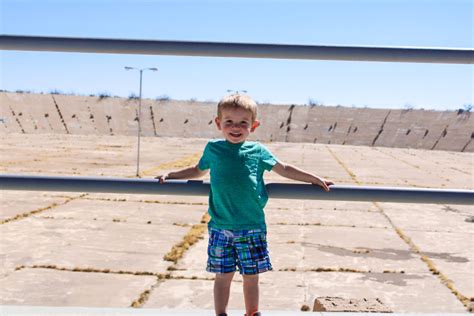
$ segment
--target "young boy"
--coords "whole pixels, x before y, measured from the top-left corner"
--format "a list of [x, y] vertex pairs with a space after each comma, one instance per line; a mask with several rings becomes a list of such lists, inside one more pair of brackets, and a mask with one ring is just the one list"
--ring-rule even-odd
[[263, 180], [263, 171], [273, 171], [286, 178], [307, 182], [317, 185], [328, 191], [333, 182], [324, 179], [276, 159], [266, 147], [257, 142], [246, 141], [250, 133], [254, 132], [260, 124], [257, 118], [257, 105], [248, 95], [233, 94], [223, 98], [219, 103], [217, 117], [215, 121], [218, 129], [222, 132], [224, 139], [209, 141], [198, 164], [181, 170], [158, 176], [161, 183], [168, 179], [188, 179], [202, 177], [210, 168], [211, 178], [209, 201], [209, 213], [210, 217], [207, 271], [216, 273], [214, 288], [215, 315], [226, 315], [231, 282], [237, 267], [243, 278], [243, 287], [246, 315], [259, 316], [259, 299], [258, 274], [272, 269], [267, 248], [265, 219], [263, 209], [268, 199]]

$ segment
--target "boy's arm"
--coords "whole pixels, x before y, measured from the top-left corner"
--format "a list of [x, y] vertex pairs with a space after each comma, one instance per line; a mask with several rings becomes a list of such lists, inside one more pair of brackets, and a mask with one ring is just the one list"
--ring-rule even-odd
[[333, 182], [317, 176], [313, 174], [307, 172], [292, 165], [281, 162], [278, 161], [273, 167], [271, 171], [274, 171], [281, 176], [291, 179], [314, 184], [319, 186], [323, 188], [326, 192], [330, 191], [329, 186], [334, 184]]
[[204, 170], [199, 169], [198, 164], [197, 165], [168, 173], [155, 177], [155, 178], [160, 180], [160, 183], [164, 183], [166, 179], [189, 179], [198, 178], [204, 176], [207, 172], [207, 170], [202, 171]]

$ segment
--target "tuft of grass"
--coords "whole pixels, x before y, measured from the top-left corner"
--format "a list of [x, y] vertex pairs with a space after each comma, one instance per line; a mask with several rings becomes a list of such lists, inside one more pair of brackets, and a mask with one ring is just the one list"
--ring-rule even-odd
[[184, 236], [182, 241], [173, 246], [171, 250], [163, 257], [165, 261], [170, 261], [176, 264], [178, 260], [182, 258], [184, 254], [184, 252], [197, 242], [202, 239], [207, 226], [206, 224], [209, 222], [210, 218], [207, 212], [203, 214], [200, 224], [196, 224], [191, 226], [191, 228], [185, 236]]
[[145, 290], [144, 292], [140, 294], [139, 298], [131, 303], [130, 307], [135, 308], [140, 308], [148, 299], [151, 293], [151, 290]]
[[183, 257], [185, 251], [187, 250], [199, 240], [203, 239], [203, 235], [205, 231], [206, 227], [204, 224], [197, 224], [193, 225], [186, 235], [184, 236], [182, 241], [173, 246], [171, 250], [163, 257], [164, 260], [174, 262], [172, 263], [177, 263], [177, 261]]

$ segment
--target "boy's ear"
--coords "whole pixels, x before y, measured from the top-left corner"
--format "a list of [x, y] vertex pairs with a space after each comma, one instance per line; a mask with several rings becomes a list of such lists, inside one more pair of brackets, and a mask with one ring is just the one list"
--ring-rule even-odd
[[219, 131], [220, 129], [221, 131], [221, 122], [219, 117], [216, 117], [215, 119], [215, 123]]
[[251, 132], [254, 132], [257, 127], [260, 126], [260, 122], [257, 120], [255, 120], [252, 125], [251, 128]]

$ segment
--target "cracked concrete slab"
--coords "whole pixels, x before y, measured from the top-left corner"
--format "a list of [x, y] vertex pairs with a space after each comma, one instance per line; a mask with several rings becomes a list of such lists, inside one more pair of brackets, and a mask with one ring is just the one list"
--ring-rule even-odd
[[[47, 196], [42, 192], [30, 192], [25, 199], [25, 192], [13, 191], [2, 191], [0, 196], [2, 200], [2, 210], [0, 213], [0, 222], [7, 220], [11, 220], [16, 217], [22, 215], [26, 216], [32, 212], [43, 210], [62, 204], [70, 198], [57, 196]], [[79, 197], [79, 194], [75, 195]]]
[[[171, 225], [175, 224], [191, 225], [200, 221], [204, 213], [207, 212], [207, 205], [199, 206], [194, 205], [164, 204], [157, 203], [153, 200], [149, 200], [144, 202], [128, 201], [117, 196], [117, 200], [113, 200], [86, 197], [82, 199], [73, 201], [65, 207], [58, 207], [51, 213], [47, 215], [56, 219], [72, 219], [80, 221], [102, 221], [139, 224], [158, 225], [166, 224]], [[86, 213], [82, 210], [88, 210]]]
[[[18, 286], [3, 288], [6, 297], [25, 299], [17, 304], [33, 305], [38, 298], [57, 306], [70, 303], [85, 306], [129, 306], [142, 292], [151, 291], [142, 303], [144, 308], [212, 309], [212, 274], [205, 272], [207, 235], [186, 250], [176, 264], [163, 260], [163, 256], [180, 243], [193, 225], [200, 223], [208, 202], [207, 197], [101, 194], [1, 191], [2, 204], [9, 207], [0, 209], [0, 219], [73, 198], [67, 203], [0, 226], [0, 278]], [[417, 246], [450, 281], [456, 290], [469, 299], [474, 296], [472, 265], [472, 224], [465, 219], [474, 215], [473, 206], [319, 201], [270, 199], [266, 209], [270, 254], [275, 271], [262, 274], [262, 303], [265, 310], [299, 310], [303, 305], [312, 306], [317, 296], [380, 297], [396, 312], [466, 312], [467, 309], [410, 245], [408, 240]], [[288, 143], [268, 143], [268, 147], [282, 160], [337, 181], [337, 184], [395, 186], [427, 186], [443, 188], [453, 185], [472, 190], [472, 154], [420, 150]], [[0, 171], [6, 173], [93, 176], [133, 177], [135, 173], [135, 137], [116, 136], [42, 135], [9, 134], [0, 141], [0, 149], [11, 154], [0, 158]], [[203, 149], [206, 139], [142, 138], [141, 168], [148, 178], [196, 161], [196, 154]], [[233, 311], [242, 309], [241, 278], [237, 275], [232, 290], [231, 304]], [[120, 294], [113, 301], [115, 305], [111, 305], [107, 295], [88, 296], [87, 288], [93, 293], [108, 293], [118, 285], [136, 294]], [[266, 182], [287, 181], [274, 173], [267, 173]], [[56, 284], [64, 291], [74, 293], [68, 298], [57, 294]], [[151, 276], [131, 275], [139, 271], [156, 274]], [[169, 279], [157, 280], [157, 275], [169, 273]], [[188, 295], [181, 300], [176, 290]], [[111, 273], [119, 271], [130, 273], [123, 275]], [[75, 269], [92, 272], [70, 272]], [[116, 280], [117, 276], [131, 278]]]
[[299, 227], [297, 231], [290, 232], [284, 227], [276, 225], [269, 227], [269, 242], [274, 267], [278, 270], [287, 269], [307, 270], [325, 268], [336, 270], [340, 268], [358, 271], [366, 271], [381, 272], [386, 271], [397, 272], [401, 271], [410, 272], [425, 272], [426, 268], [392, 230], [382, 229], [311, 226]]
[[267, 224], [294, 225], [312, 225], [331, 226], [360, 227], [383, 228], [388, 228], [389, 225], [385, 217], [378, 212], [373, 212], [367, 211], [365, 207], [356, 210], [355, 207], [350, 210], [341, 211], [332, 209], [328, 210], [317, 209], [313, 209], [305, 207], [305, 209], [284, 209], [266, 208], [266, 216]]
[[2, 267], [3, 273], [7, 273], [22, 265], [53, 265], [64, 268], [90, 268], [132, 271], [143, 271], [161, 273], [165, 273], [170, 263], [163, 260], [163, 256], [169, 251], [174, 244], [180, 241], [188, 228], [170, 225], [154, 225], [106, 221], [33, 218], [0, 226], [2, 239], [1, 246], [3, 261]]
[[452, 232], [448, 233], [442, 232], [410, 232], [408, 233], [414, 244], [422, 250], [422, 254], [430, 259], [434, 265], [452, 284], [454, 288], [465, 296], [470, 297], [474, 297], [474, 281], [472, 277], [472, 271], [474, 271], [474, 252], [473, 254], [474, 237], [474, 233], [458, 233]]
[[[464, 206], [454, 205], [407, 204], [385, 203], [380, 203], [389, 217], [392, 218], [395, 225], [407, 231], [418, 231], [447, 233], [451, 232], [473, 234], [473, 225], [465, 220], [469, 216], [474, 215], [474, 208], [465, 208]], [[423, 225], [420, 227], [420, 222]]]
[[[213, 290], [213, 282], [206, 280], [168, 280], [155, 289], [147, 302], [143, 308], [165, 308], [192, 309], [198, 308], [213, 309], [213, 304], [212, 296]], [[275, 272], [266, 272], [260, 276], [260, 285], [261, 297], [260, 304], [262, 310], [300, 310], [305, 303], [305, 289], [303, 285], [302, 274], [293, 279], [293, 281], [298, 278], [299, 282], [287, 282], [291, 273]], [[231, 286], [231, 294], [229, 302], [229, 310], [245, 309], [243, 301], [242, 279], [237, 273]]]
[[59, 271], [51, 269], [22, 269], [13, 273], [7, 277], [1, 279], [0, 296], [0, 305], [57, 306], [78, 306], [101, 307], [130, 307], [130, 303], [138, 298], [144, 289], [149, 288], [157, 282], [157, 278], [153, 276], [140, 276], [120, 274]]
[[377, 297], [382, 299], [386, 306], [398, 313], [460, 313], [467, 312], [465, 308], [438, 280], [428, 273], [423, 274], [419, 273], [415, 274], [380, 274], [334, 273], [307, 273], [305, 277], [309, 293], [315, 296], [337, 296], [347, 298]]

